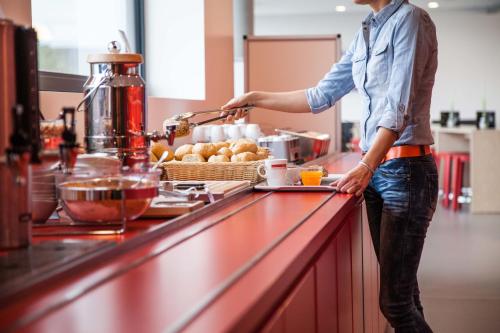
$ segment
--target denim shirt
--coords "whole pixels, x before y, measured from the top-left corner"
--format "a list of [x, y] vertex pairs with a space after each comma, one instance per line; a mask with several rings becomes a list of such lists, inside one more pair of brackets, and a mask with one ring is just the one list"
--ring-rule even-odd
[[394, 145], [427, 145], [434, 144], [430, 127], [430, 104], [437, 66], [437, 43], [435, 27], [428, 14], [422, 9], [410, 4], [405, 0], [394, 0], [376, 14], [372, 13], [364, 20], [361, 28], [349, 48], [340, 60], [315, 87], [306, 90], [307, 99], [312, 112], [318, 113], [330, 108], [342, 97], [356, 87], [362, 99], [361, 136], [360, 147], [362, 151], [367, 152], [374, 141], [378, 128], [383, 127], [395, 132], [398, 138]]

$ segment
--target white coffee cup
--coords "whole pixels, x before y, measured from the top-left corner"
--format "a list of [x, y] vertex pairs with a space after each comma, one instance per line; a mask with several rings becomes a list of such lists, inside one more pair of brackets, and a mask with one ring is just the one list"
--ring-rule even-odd
[[222, 126], [224, 133], [224, 134], [227, 140], [229, 137], [229, 133], [228, 135], [229, 128], [233, 125], [231, 124], [223, 124]]
[[[257, 170], [258, 174], [262, 177], [266, 179], [269, 186], [285, 186], [289, 184], [287, 177], [287, 159], [273, 159], [271, 160], [269, 159], [264, 161], [264, 164], [259, 166]], [[265, 173], [262, 172], [264, 168]]]
[[232, 124], [228, 129], [228, 135], [229, 139], [233, 140], [237, 140], [242, 138], [242, 134], [240, 129], [238, 125]]
[[236, 123], [238, 124], [234, 124], [238, 126], [241, 134], [243, 136], [245, 135], [247, 124], [245, 123]]
[[210, 136], [211, 142], [218, 142], [225, 141], [226, 137], [225, 136], [223, 127], [219, 125], [214, 125], [213, 127], [212, 125], [210, 132]]
[[257, 124], [247, 124], [246, 128], [245, 129], [245, 137], [248, 138], [255, 140], [259, 140], [257, 139], [262, 136], [261, 130], [259, 125]]
[[207, 134], [207, 132], [206, 127], [202, 126], [198, 126], [193, 128], [192, 138], [193, 142], [198, 143], [204, 143], [209, 141], [209, 137]]

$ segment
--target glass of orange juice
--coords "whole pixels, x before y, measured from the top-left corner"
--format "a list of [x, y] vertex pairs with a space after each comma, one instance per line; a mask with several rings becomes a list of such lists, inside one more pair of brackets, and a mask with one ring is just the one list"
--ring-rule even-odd
[[302, 168], [300, 174], [303, 186], [318, 186], [321, 184], [321, 180], [323, 175], [323, 172], [322, 167], [318, 166], [314, 166], [316, 167], [306, 167]]

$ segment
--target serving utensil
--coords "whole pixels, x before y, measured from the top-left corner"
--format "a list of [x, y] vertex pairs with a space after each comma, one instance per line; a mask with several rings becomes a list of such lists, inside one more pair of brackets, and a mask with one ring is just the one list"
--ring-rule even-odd
[[[165, 161], [168, 157], [169, 153], [169, 151], [164, 151], [160, 158], [153, 166], [150, 170], [151, 171], [155, 171], [161, 163]], [[137, 188], [138, 185], [142, 183], [143, 179], [147, 178], [147, 174], [144, 174], [144, 175], [140, 177], [138, 181], [134, 184], [133, 183], [132, 188]]]
[[[175, 138], [189, 135], [192, 128], [216, 121], [226, 119], [230, 115], [235, 115], [240, 110], [246, 113], [253, 109], [254, 105], [247, 105], [242, 107], [225, 110], [219, 109], [208, 110], [193, 112], [187, 112], [176, 115], [168, 119], [164, 123], [164, 127], [165, 135], [170, 146], [173, 145]], [[222, 113], [227, 113], [223, 116], [219, 116], [198, 122], [195, 123], [188, 121], [197, 116], [205, 114], [219, 114]]]

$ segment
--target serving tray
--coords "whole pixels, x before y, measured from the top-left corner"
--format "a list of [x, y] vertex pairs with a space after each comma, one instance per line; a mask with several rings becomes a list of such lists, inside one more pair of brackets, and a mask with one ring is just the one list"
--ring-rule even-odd
[[270, 186], [265, 183], [263, 184], [259, 184], [254, 187], [255, 190], [262, 191], [271, 191], [294, 192], [334, 192], [337, 190], [333, 187], [328, 185], [312, 186], [295, 185], [287, 186]]
[[266, 183], [268, 182], [263, 182], [258, 184], [254, 186], [254, 189], [260, 191], [271, 191], [294, 192], [334, 192], [336, 191], [335, 187], [330, 186], [331, 183], [341, 178], [344, 174], [330, 174], [326, 177], [322, 177], [321, 185], [317, 186], [292, 185], [282, 186], [271, 186]]

